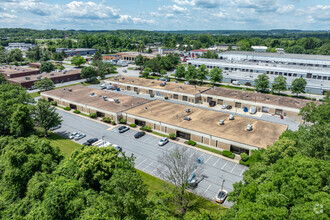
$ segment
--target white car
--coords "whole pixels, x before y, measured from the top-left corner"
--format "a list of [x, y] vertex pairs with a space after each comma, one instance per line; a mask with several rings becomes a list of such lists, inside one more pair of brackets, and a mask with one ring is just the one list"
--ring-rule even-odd
[[220, 190], [216, 196], [215, 199], [216, 202], [222, 204], [224, 203], [227, 197], [228, 193], [226, 190]]
[[78, 133], [74, 138], [74, 140], [78, 141], [79, 140], [85, 137], [86, 137], [86, 135], [82, 133]]
[[227, 105], [223, 105], [222, 104], [221, 109], [226, 109], [227, 107]]
[[50, 128], [51, 131], [61, 128], [61, 124], [58, 125], [54, 127]]
[[70, 134], [69, 137], [70, 139], [74, 139], [74, 138], [78, 133], [79, 132], [74, 132]]
[[162, 138], [159, 142], [158, 145], [160, 146], [164, 146], [165, 144], [169, 142], [168, 138], [164, 137], [166, 138]]

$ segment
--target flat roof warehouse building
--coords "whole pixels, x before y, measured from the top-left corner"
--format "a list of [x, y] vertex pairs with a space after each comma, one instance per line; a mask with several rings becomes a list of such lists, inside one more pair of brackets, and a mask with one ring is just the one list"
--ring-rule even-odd
[[105, 91], [77, 85], [75, 86], [42, 92], [41, 97], [49, 101], [56, 101], [58, 106], [66, 107], [70, 107], [72, 109], [76, 109], [86, 114], [92, 113], [96, 113], [97, 117], [101, 117], [105, 116], [110, 118], [118, 123], [122, 116], [122, 112], [129, 109], [140, 105], [145, 103], [150, 100], [119, 94], [114, 92]]
[[[229, 120], [229, 114], [193, 107], [188, 107], [184, 105], [156, 100], [128, 110], [123, 113], [123, 117], [126, 118], [128, 123], [134, 123], [141, 126], [149, 126], [154, 130], [166, 134], [175, 133], [177, 137], [194, 141], [200, 144], [231, 151], [238, 154], [244, 152], [249, 154], [252, 149], [265, 148], [269, 145], [272, 145], [287, 128], [288, 126], [244, 117], [234, 116], [234, 120]], [[247, 131], [246, 129], [248, 124], [252, 125], [252, 131]], [[224, 125], [220, 125], [220, 120], [224, 120]]]
[[159, 80], [153, 80], [141, 78], [124, 76], [126, 77], [116, 77], [112, 79], [106, 80], [105, 82], [125, 90], [132, 91], [143, 94], [148, 94], [171, 99], [194, 103], [198, 103], [201, 99], [201, 93], [209, 89], [209, 87], [196, 86], [192, 85], [187, 85], [179, 83], [158, 81]]

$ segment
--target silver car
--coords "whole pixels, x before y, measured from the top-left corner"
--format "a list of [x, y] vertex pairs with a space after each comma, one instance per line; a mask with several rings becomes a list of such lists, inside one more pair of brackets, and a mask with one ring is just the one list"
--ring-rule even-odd
[[70, 139], [74, 139], [75, 137], [78, 133], [79, 132], [74, 132], [70, 134], [69, 137]]
[[85, 137], [86, 137], [86, 135], [82, 133], [78, 133], [74, 138], [74, 140], [78, 141], [79, 140]]
[[159, 142], [158, 145], [160, 146], [164, 146], [165, 144], [169, 142], [168, 138], [164, 137], [166, 138], [162, 138]]

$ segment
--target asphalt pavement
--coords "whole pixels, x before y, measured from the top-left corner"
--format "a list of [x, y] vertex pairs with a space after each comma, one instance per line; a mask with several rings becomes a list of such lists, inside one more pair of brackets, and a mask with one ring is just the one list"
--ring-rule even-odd
[[[180, 148], [184, 148], [193, 160], [200, 158], [205, 162], [201, 166], [203, 178], [202, 176], [196, 176], [200, 181], [197, 188], [192, 190], [195, 193], [208, 199], [213, 200], [218, 191], [220, 190], [222, 181], [225, 180], [224, 189], [229, 192], [233, 190], [233, 183], [241, 181], [243, 176], [244, 171], [248, 169], [247, 167], [213, 155], [200, 151], [197, 149], [187, 147], [177, 143], [175, 141], [171, 141], [164, 146], [160, 147], [157, 142], [162, 138], [147, 134], [139, 139], [135, 139], [134, 134], [138, 131], [133, 129], [120, 134], [117, 130], [119, 126], [109, 126], [100, 122], [67, 112], [60, 109], [56, 111], [61, 115], [63, 120], [61, 128], [54, 131], [56, 133], [63, 136], [68, 137], [70, 133], [77, 131], [86, 134], [86, 137], [76, 142], [82, 144], [87, 140], [96, 137], [100, 139], [104, 136], [104, 140], [122, 147], [126, 155], [129, 156], [133, 154], [135, 158], [135, 167], [140, 170], [159, 178], [162, 171], [158, 158], [162, 157], [163, 153], [171, 150], [177, 147]], [[224, 206], [231, 207], [232, 203], [225, 201]]]

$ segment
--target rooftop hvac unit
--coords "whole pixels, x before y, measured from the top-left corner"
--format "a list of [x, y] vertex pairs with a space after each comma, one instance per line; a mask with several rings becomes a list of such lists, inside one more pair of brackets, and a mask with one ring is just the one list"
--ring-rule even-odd
[[190, 113], [190, 108], [186, 108], [186, 113]]
[[192, 119], [188, 116], [186, 116], [185, 115], [184, 120], [190, 121]]
[[116, 103], [120, 103], [118, 98], [115, 98], [114, 101]]
[[66, 74], [66, 71], [63, 71], [63, 74]]
[[248, 124], [246, 128], [247, 131], [252, 131], [253, 130], [252, 125], [253, 124]]
[[89, 94], [91, 95], [89, 96], [95, 96], [95, 93], [93, 92]]
[[229, 120], [234, 120], [234, 115], [232, 113], [229, 117]]
[[224, 125], [224, 120], [222, 118], [219, 122], [220, 125]]
[[30, 80], [30, 77], [28, 76], [25, 77], [26, 80]]
[[42, 76], [37, 76], [37, 79], [40, 80], [41, 80]]
[[67, 90], [70, 92], [72, 92], [72, 89], [70, 88]]
[[50, 76], [54, 76], [54, 73], [51, 73]]
[[163, 82], [159, 85], [163, 87], [166, 86], [166, 82]]

